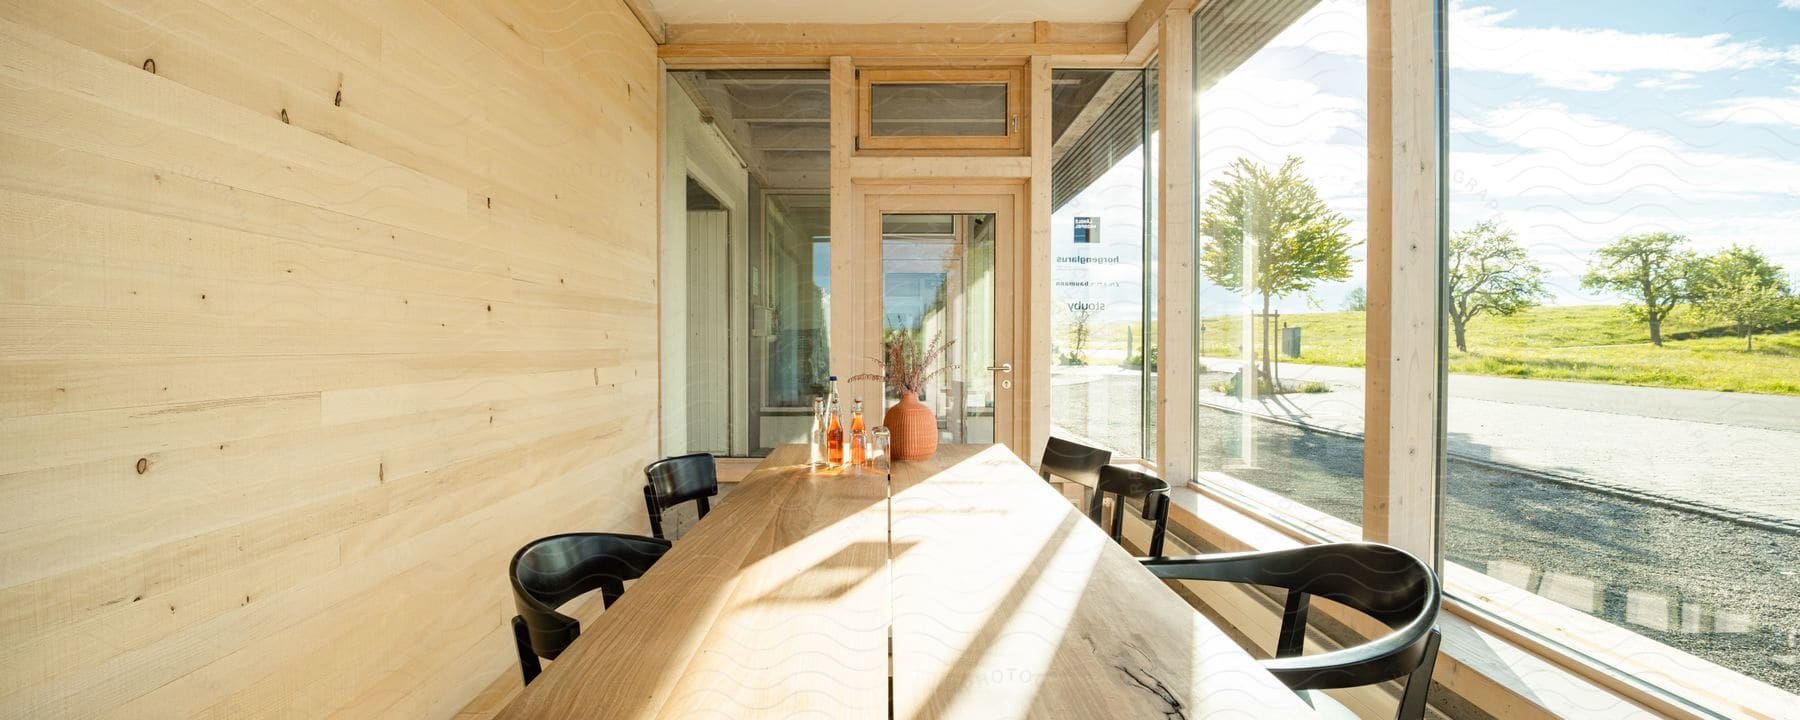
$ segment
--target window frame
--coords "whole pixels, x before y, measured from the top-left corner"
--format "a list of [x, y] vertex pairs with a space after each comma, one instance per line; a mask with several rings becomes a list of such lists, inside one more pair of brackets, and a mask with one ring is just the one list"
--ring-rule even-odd
[[[1447, 372], [1445, 250], [1448, 233], [1447, 0], [1367, 0], [1371, 51], [1369, 91], [1370, 206], [1369, 314], [1362, 522], [1356, 527], [1303, 505], [1292, 507], [1235, 478], [1200, 471], [1198, 467], [1167, 475], [1173, 484], [1254, 521], [1261, 528], [1301, 543], [1335, 542], [1354, 529], [1365, 540], [1396, 545], [1427, 559], [1437, 570], [1444, 587], [1444, 624], [1465, 624], [1615, 698], [1662, 715], [1693, 720], [1770, 712], [1782, 703], [1780, 689], [1654, 639], [1496, 581], [1444, 558]], [[1516, 701], [1533, 704], [1534, 679], [1476, 669], [1511, 699], [1484, 693], [1474, 703], [1486, 710]], [[1197, 126], [1186, 142], [1171, 136], [1169, 118], [1163, 118], [1164, 168], [1189, 173], [1198, 166]], [[1165, 20], [1158, 52], [1194, 62], [1192, 13], [1171, 24]], [[1158, 392], [1164, 420], [1193, 421], [1198, 399], [1197, 387], [1182, 393]], [[1196, 303], [1196, 273], [1174, 275], [1188, 287], [1163, 286], [1163, 302]], [[1158, 449], [1169, 461], [1195, 463], [1198, 438], [1179, 434], [1186, 447]], [[1163, 108], [1193, 108], [1197, 86], [1178, 84], [1185, 97], [1165, 99]], [[1160, 228], [1171, 237], [1194, 232], [1191, 215], [1186, 223], [1165, 217]], [[1376, 212], [1386, 213], [1379, 272], [1375, 256]], [[1460, 653], [1448, 642], [1444, 652], [1453, 662], [1484, 659], [1481, 653]], [[1233, 530], [1210, 520], [1198, 520], [1228, 536]], [[1516, 672], [1518, 660], [1497, 659], [1507, 670]], [[1651, 673], [1659, 665], [1688, 673]]]
[[[858, 150], [879, 150], [993, 151], [997, 154], [1020, 154], [1026, 152], [1025, 139], [1028, 133], [1028, 115], [1024, 109], [1025, 71], [1024, 67], [999, 67], [995, 68], [857, 68], [857, 120], [856, 141]], [[886, 135], [876, 135], [873, 131], [872, 91], [875, 85], [977, 85], [1003, 84], [1006, 88], [1006, 109], [1007, 131], [1005, 135]]]

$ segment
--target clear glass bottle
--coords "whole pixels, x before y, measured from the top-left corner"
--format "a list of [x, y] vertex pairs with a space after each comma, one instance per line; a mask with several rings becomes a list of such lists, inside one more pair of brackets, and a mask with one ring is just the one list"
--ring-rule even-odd
[[868, 463], [868, 440], [863, 413], [863, 404], [861, 399], [857, 397], [854, 401], [850, 425], [850, 452], [849, 465], [862, 467]]
[[809, 433], [809, 459], [808, 464], [813, 467], [819, 467], [825, 464], [826, 456], [825, 421], [824, 422], [825, 404], [823, 397], [815, 397], [812, 401], [812, 414], [811, 427]]

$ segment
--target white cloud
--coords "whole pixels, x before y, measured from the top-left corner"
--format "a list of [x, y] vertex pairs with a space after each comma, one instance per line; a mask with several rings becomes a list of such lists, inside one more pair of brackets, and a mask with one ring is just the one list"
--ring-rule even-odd
[[1634, 87], [1644, 89], [1671, 91], [1694, 89], [1702, 87], [1699, 83], [1693, 81], [1695, 74], [1688, 72], [1676, 72], [1661, 76], [1647, 78], [1634, 83]]
[[1272, 167], [1280, 164], [1290, 155], [1304, 158], [1303, 170], [1332, 207], [1360, 215], [1367, 181], [1366, 112], [1362, 99], [1332, 94], [1311, 81], [1281, 78], [1293, 69], [1270, 68], [1265, 74], [1254, 61], [1205, 92], [1200, 98], [1201, 156], [1199, 179], [1203, 188], [1222, 178], [1231, 161], [1241, 156]]
[[1780, 0], [1779, 4], [1782, 8], [1794, 10], [1800, 10], [1800, 0]]
[[1516, 13], [1483, 6], [1458, 5], [1452, 9], [1450, 34], [1459, 41], [1451, 49], [1452, 68], [1527, 75], [1550, 87], [1578, 90], [1600, 91], [1613, 89], [1626, 72], [1690, 73], [1746, 69], [1789, 60], [1789, 51], [1766, 47], [1754, 41], [1733, 41], [1728, 33], [1693, 35], [1624, 32], [1610, 29], [1582, 29], [1551, 27], [1521, 27], [1510, 24]]
[[[1783, 62], [1800, 64], [1800, 47], [1774, 48], [1755, 41], [1734, 41], [1728, 33], [1697, 35], [1627, 32], [1609, 29], [1520, 26], [1514, 23], [1516, 12], [1453, 1], [1449, 15], [1450, 62], [1453, 69], [1527, 76], [1548, 87], [1584, 91], [1612, 91], [1630, 73], [1655, 73], [1664, 78], [1685, 75], [1688, 80], [1701, 73], [1750, 69]], [[1269, 46], [1361, 57], [1366, 53], [1361, 5], [1350, 0], [1325, 0], [1320, 7], [1276, 37]]]
[[1753, 97], [1735, 98], [1717, 102], [1705, 109], [1689, 114], [1691, 118], [1705, 122], [1800, 127], [1800, 96], [1792, 97]]
[[1629, 127], [1551, 102], [1519, 102], [1451, 120], [1453, 132], [1476, 136], [1455, 141], [1461, 151], [1454, 153], [1452, 169], [1466, 185], [1497, 197], [1538, 196], [1625, 208], [1632, 204], [1654, 206], [1705, 198], [1716, 200], [1760, 196], [1800, 198], [1800, 162], [1771, 157], [1751, 157], [1701, 150], [1662, 132]]

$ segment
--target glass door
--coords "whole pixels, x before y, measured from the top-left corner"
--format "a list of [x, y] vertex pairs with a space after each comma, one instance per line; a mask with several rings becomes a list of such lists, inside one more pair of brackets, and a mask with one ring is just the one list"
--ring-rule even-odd
[[[927, 380], [920, 398], [937, 417], [940, 444], [1002, 444], [1023, 453], [1029, 442], [1030, 358], [1014, 355], [1014, 347], [1029, 347], [1013, 335], [1025, 326], [1015, 320], [1034, 311], [1015, 286], [1023, 241], [1017, 221], [1025, 201], [1023, 187], [1001, 185], [875, 186], [857, 191], [857, 221], [862, 231], [833, 256], [833, 274], [860, 289], [832, 304], [833, 329], [832, 362], [834, 367], [878, 367], [886, 340], [902, 335], [926, 349], [935, 342], [944, 349], [928, 369], [938, 372]], [[872, 380], [849, 382], [847, 397], [881, 398], [882, 402], [868, 404], [877, 418], [899, 398]]]
[[942, 359], [928, 368], [944, 370], [928, 382], [921, 398], [939, 419], [940, 443], [995, 443], [996, 382], [1010, 384], [1010, 374], [998, 369], [995, 356], [996, 218], [994, 214], [959, 213], [941, 214], [891, 213], [882, 215], [881, 247], [882, 281], [882, 331], [884, 339], [904, 335], [923, 349], [942, 348]]

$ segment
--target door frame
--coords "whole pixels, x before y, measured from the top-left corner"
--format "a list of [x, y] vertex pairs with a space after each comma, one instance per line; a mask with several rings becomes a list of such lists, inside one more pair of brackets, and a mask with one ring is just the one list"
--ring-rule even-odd
[[[856, 182], [853, 189], [854, 233], [842, 243], [832, 238], [832, 288], [853, 288], [851, 292], [833, 292], [831, 362], [841, 378], [869, 371], [881, 352], [883, 284], [880, 241], [882, 215], [894, 213], [934, 213], [989, 214], [995, 215], [995, 360], [1013, 363], [1012, 388], [1002, 390], [996, 376], [994, 440], [1025, 457], [1030, 439], [1032, 347], [1029, 336], [1031, 320], [1028, 191], [1023, 182], [938, 183]], [[846, 392], [867, 397], [884, 397], [878, 381], [861, 381], [846, 385]]]

